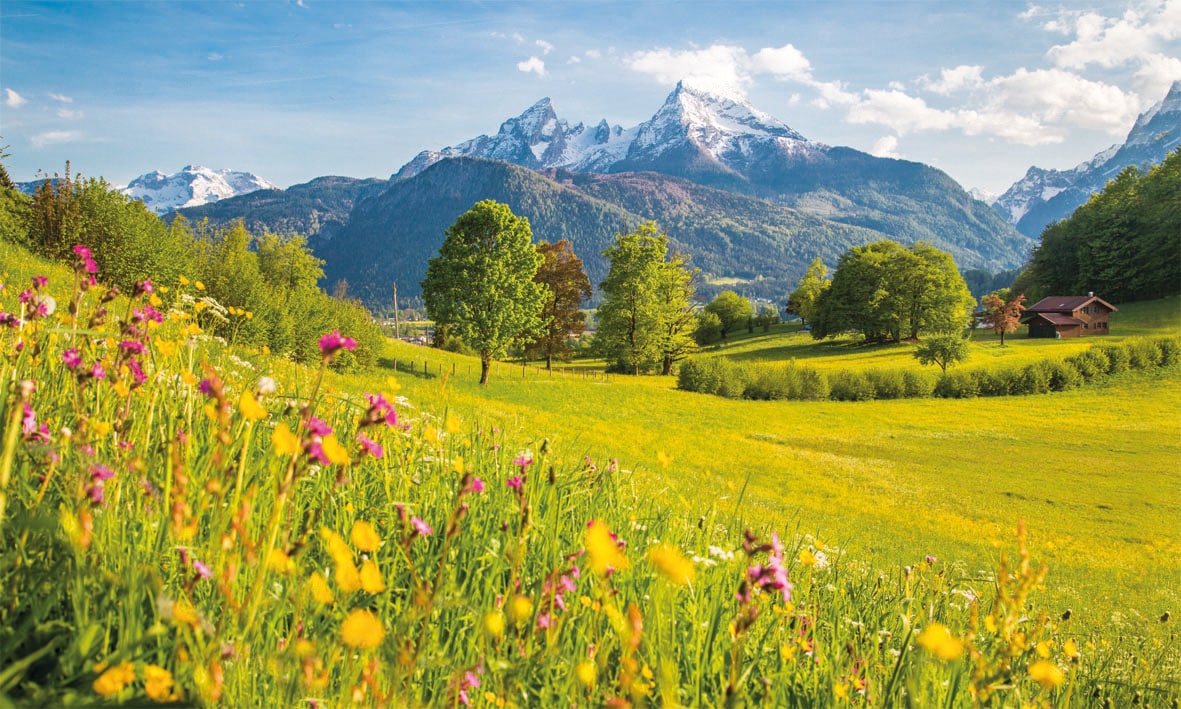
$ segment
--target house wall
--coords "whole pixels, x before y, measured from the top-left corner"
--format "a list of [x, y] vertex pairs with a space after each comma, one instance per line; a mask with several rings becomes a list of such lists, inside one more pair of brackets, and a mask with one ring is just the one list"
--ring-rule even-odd
[[1085, 308], [1076, 310], [1071, 313], [1072, 316], [1086, 323], [1087, 327], [1083, 328], [1074, 328], [1079, 332], [1069, 335], [1063, 332], [1062, 337], [1101, 335], [1109, 334], [1109, 324], [1111, 311], [1099, 304], [1093, 304]]

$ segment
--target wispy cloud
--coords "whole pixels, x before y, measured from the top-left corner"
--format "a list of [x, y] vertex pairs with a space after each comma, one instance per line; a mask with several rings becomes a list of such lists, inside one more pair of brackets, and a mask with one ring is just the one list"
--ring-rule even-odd
[[547, 55], [554, 50], [554, 45], [547, 41], [542, 39], [535, 40], [535, 45], [541, 48], [543, 55]]
[[225, 58], [223, 54], [216, 52], [212, 52], [207, 55], [207, 60], [211, 62], [217, 62], [221, 61]]
[[84, 117], [84, 113], [79, 110], [72, 110], [63, 107], [56, 110], [56, 115], [60, 118], [68, 120], [77, 120]]
[[73, 101], [72, 97], [52, 92], [47, 95], [54, 100], [63, 103], [72, 103]]
[[4, 103], [7, 106], [11, 108], [18, 108], [27, 103], [27, 100], [18, 93], [10, 88], [6, 88], [5, 91], [6, 96]]
[[77, 141], [81, 136], [80, 131], [71, 131], [55, 130], [53, 131], [47, 131], [33, 136], [30, 141], [31, 145], [35, 148], [39, 149], [51, 145]]
[[544, 76], [546, 74], [544, 61], [534, 55], [527, 60], [517, 63], [517, 70], [527, 73], [535, 73], [540, 76]]
[[878, 139], [872, 146], [868, 152], [878, 157], [899, 158], [903, 157], [897, 152], [898, 144], [898, 140], [897, 136], [889, 135]]

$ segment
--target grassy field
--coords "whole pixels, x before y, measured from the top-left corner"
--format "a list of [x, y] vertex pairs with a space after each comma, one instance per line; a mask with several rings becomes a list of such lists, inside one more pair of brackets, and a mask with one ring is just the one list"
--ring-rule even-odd
[[[1132, 375], [1075, 391], [1037, 396], [966, 400], [927, 399], [852, 403], [734, 401], [677, 391], [671, 377], [613, 377], [607, 382], [502, 364], [485, 390], [475, 384], [468, 358], [392, 342], [386, 356], [419, 363], [417, 376], [398, 375], [406, 396], [421, 405], [445, 407], [465, 418], [496, 422], [530, 437], [550, 437], [567, 456], [617, 457], [624, 466], [637, 468], [647, 489], [693, 516], [715, 507], [779, 529], [785, 524], [813, 534], [879, 564], [907, 563], [928, 554], [962, 561], [969, 570], [990, 568], [1001, 545], [1023, 519], [1029, 525], [1031, 541], [1053, 567], [1046, 588], [1056, 604], [1074, 609], [1085, 622], [1108, 623], [1114, 612], [1132, 618], [1154, 618], [1181, 602], [1181, 376], [1175, 370], [1163, 376]], [[794, 359], [820, 369], [919, 367], [908, 345], [863, 347], [840, 341], [819, 343], [782, 325], [782, 331], [737, 338], [714, 354], [762, 362]], [[995, 335], [977, 333], [967, 367], [1016, 364], [1072, 354], [1093, 344], [1093, 340], [1035, 340], [1010, 336], [1002, 349]], [[1125, 306], [1110, 339], [1181, 331], [1177, 299]], [[665, 468], [658, 463], [660, 453], [674, 460]], [[423, 361], [433, 373], [422, 375]]]
[[[326, 368], [348, 340], [326, 332], [319, 367], [302, 366], [204, 335], [182, 298], [173, 307], [148, 291], [110, 301], [111, 319], [92, 319], [103, 290], [81, 291], [74, 273], [23, 254], [1, 251], [0, 343], [0, 707], [175, 702], [235, 706], [895, 706], [1068, 706], [1084, 697], [1113, 706], [1177, 704], [1181, 659], [1173, 626], [1180, 584], [1181, 373], [1176, 367], [1125, 374], [1061, 394], [971, 400], [919, 399], [855, 403], [738, 401], [677, 391], [671, 378], [604, 376], [589, 363], [559, 374], [502, 362], [485, 389], [470, 358], [390, 340], [377, 369], [337, 375]], [[738, 339], [719, 352], [761, 362], [791, 357], [823, 367], [915, 366], [905, 347], [877, 348], [813, 343], [785, 329]], [[1126, 331], [1177, 332], [1173, 301], [1125, 308]], [[1074, 351], [1080, 343], [1039, 341], [1004, 348], [995, 356], [1023, 361]], [[37, 316], [10, 318], [51, 293], [60, 305]], [[1002, 349], [987, 340], [976, 344], [978, 360]], [[64, 312], [72, 286], [80, 316]]]

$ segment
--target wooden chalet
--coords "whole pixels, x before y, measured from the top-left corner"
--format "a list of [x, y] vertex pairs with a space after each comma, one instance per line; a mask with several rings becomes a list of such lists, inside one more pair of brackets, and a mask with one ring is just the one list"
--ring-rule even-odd
[[1116, 307], [1097, 297], [1092, 292], [1085, 296], [1050, 296], [1025, 309], [1020, 321], [1029, 327], [1028, 336], [1061, 338], [1109, 334], [1110, 313], [1119, 311]]

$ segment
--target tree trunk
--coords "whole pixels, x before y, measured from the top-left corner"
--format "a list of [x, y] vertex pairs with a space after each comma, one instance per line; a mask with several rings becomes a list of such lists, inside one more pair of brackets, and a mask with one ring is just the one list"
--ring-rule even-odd
[[490, 355], [486, 354], [481, 354], [481, 372], [480, 385], [486, 386], [488, 381], [490, 369]]
[[666, 356], [663, 363], [663, 375], [667, 376], [671, 374], [671, 368], [673, 364], [672, 357]]
[[1000, 346], [1004, 347], [1004, 343], [1005, 333], [1004, 329], [1001, 329], [1000, 334]]
[[546, 371], [552, 371], [552, 352], [547, 350], [546, 357]]

